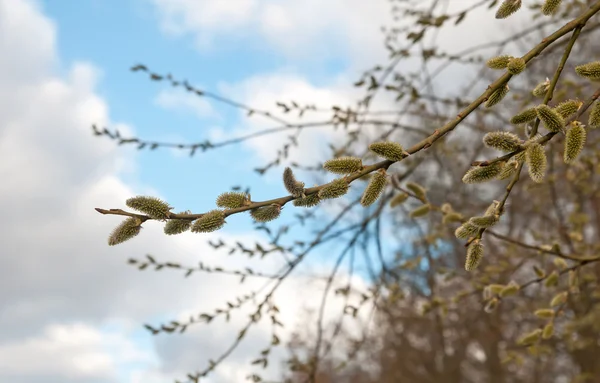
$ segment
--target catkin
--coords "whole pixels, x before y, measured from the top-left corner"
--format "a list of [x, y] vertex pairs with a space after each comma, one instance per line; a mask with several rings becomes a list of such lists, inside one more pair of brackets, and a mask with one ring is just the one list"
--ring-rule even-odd
[[113, 246], [124, 242], [138, 235], [141, 229], [141, 222], [138, 218], [130, 217], [125, 220], [118, 226], [113, 230], [108, 239], [109, 246]]
[[574, 121], [571, 125], [570, 129], [567, 130], [564, 151], [564, 162], [568, 164], [572, 163], [579, 155], [583, 149], [586, 139], [586, 131], [584, 127], [580, 122]]

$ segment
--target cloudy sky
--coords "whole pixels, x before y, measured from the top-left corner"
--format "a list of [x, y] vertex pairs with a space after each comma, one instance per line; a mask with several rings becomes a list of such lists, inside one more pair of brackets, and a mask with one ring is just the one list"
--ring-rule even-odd
[[[273, 110], [277, 101], [311, 102], [321, 106], [350, 105], [356, 98], [350, 86], [362, 72], [385, 58], [379, 26], [389, 22], [389, 2], [384, 0], [280, 0], [90, 0], [70, 1], [0, 0], [0, 209], [3, 213], [0, 264], [0, 380], [16, 383], [91, 382], [167, 382], [199, 369], [226, 349], [248, 317], [244, 312], [225, 321], [193, 327], [184, 335], [151, 337], [141, 324], [184, 318], [190, 313], [210, 312], [265, 282], [253, 279], [241, 287], [235, 277], [207, 274], [186, 278], [175, 272], [140, 272], [126, 264], [127, 259], [152, 254], [159, 259], [240, 269], [248, 265], [267, 271], [277, 269], [283, 260], [271, 258], [258, 262], [212, 250], [206, 240], [215, 237], [252, 244], [262, 240], [247, 216], [233, 216], [225, 229], [214, 236], [185, 234], [175, 238], [163, 236], [160, 224], [147, 223], [139, 237], [117, 247], [107, 247], [106, 236], [121, 219], [97, 214], [92, 208], [123, 208], [125, 199], [140, 194], [162, 197], [178, 210], [205, 211], [214, 208], [214, 197], [236, 185], [251, 186], [255, 199], [268, 199], [284, 195], [278, 171], [261, 178], [252, 169], [272, 160], [283, 137], [262, 139], [190, 157], [174, 151], [139, 152], [91, 135], [90, 125], [95, 124], [150, 139], [188, 142], [233, 137], [273, 125], [256, 117], [248, 119], [240, 111], [194, 97], [130, 71], [132, 64], [143, 63], [159, 73], [170, 73], [197, 86], [263, 109]], [[309, 267], [283, 284], [276, 298], [287, 326], [281, 333], [283, 339], [302, 317], [304, 307], [315, 307], [322, 285], [308, 278], [331, 265], [324, 250], [313, 258]], [[246, 343], [207, 381], [218, 383], [239, 382], [254, 368], [248, 364], [269, 341], [271, 328], [266, 322], [250, 332]], [[323, 155], [322, 138], [328, 132], [314, 132], [301, 137], [302, 150], [291, 159], [315, 161]], [[270, 379], [278, 379], [277, 365], [269, 369]], [[339, 311], [341, 302], [331, 306], [331, 316]], [[485, 30], [477, 38], [490, 38], [492, 30]], [[450, 44], [456, 35], [440, 36]]]

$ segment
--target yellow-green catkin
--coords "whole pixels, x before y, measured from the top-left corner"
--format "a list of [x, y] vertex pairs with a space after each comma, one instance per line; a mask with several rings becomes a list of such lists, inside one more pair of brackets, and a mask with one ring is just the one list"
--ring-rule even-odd
[[532, 94], [536, 97], [544, 97], [549, 89], [550, 85], [550, 81], [547, 77], [546, 80], [540, 83], [533, 89]]
[[469, 219], [469, 222], [473, 225], [480, 228], [488, 228], [494, 226], [499, 220], [499, 216], [495, 215], [484, 215], [486, 216], [473, 217]]
[[422, 186], [414, 182], [410, 182], [406, 183], [406, 188], [410, 190], [411, 192], [415, 194], [416, 197], [423, 201], [426, 200], [426, 189]]
[[126, 205], [131, 208], [135, 210], [139, 211], [147, 215], [151, 218], [158, 220], [165, 220], [168, 216], [172, 208], [165, 202], [156, 197], [140, 196], [136, 196], [126, 200]]
[[504, 0], [498, 9], [495, 15], [495, 19], [504, 19], [510, 16], [516, 12], [521, 8], [522, 2], [521, 0]]
[[487, 303], [484, 309], [484, 310], [486, 313], [490, 313], [494, 312], [499, 304], [500, 300], [496, 298], [493, 298]]
[[469, 222], [466, 222], [460, 226], [455, 230], [455, 234], [456, 238], [461, 239], [466, 239], [478, 233], [479, 229], [478, 227], [474, 225]]
[[407, 193], [401, 192], [399, 193], [391, 199], [390, 203], [390, 207], [393, 208], [403, 203], [407, 200], [409, 196]]
[[552, 322], [551, 322], [547, 324], [546, 325], [543, 330], [542, 334], [542, 338], [545, 339], [549, 339], [553, 336], [554, 332], [554, 326]]
[[554, 265], [561, 270], [563, 270], [567, 268], [569, 266], [567, 262], [562, 258], [556, 257], [553, 261]]
[[508, 72], [513, 75], [517, 75], [521, 73], [526, 67], [526, 63], [524, 59], [519, 57], [516, 57], [511, 59], [508, 63], [507, 68]]
[[245, 206], [250, 203], [250, 201], [247, 194], [243, 192], [226, 192], [219, 195], [216, 200], [216, 205], [221, 208], [233, 209], [238, 208]]
[[465, 265], [465, 271], [472, 271], [476, 269], [479, 265], [483, 257], [484, 250], [482, 245], [479, 239], [476, 239], [468, 246], [467, 251]]
[[368, 185], [363, 194], [360, 202], [364, 207], [369, 206], [378, 200], [382, 193], [385, 187], [387, 180], [386, 173], [385, 169], [381, 169], [376, 172], [372, 176]]
[[461, 221], [463, 217], [460, 213], [454, 212], [449, 212], [443, 215], [442, 223], [447, 224], [455, 222], [459, 222]]
[[590, 112], [589, 117], [588, 123], [590, 127], [595, 128], [600, 127], [600, 101], [596, 101], [593, 105]]
[[141, 220], [134, 217], [130, 217], [125, 220], [118, 226], [113, 230], [108, 239], [109, 246], [113, 246], [124, 242], [138, 235], [141, 229]]
[[323, 187], [318, 193], [318, 197], [321, 199], [331, 199], [338, 198], [344, 195], [348, 192], [349, 188], [348, 182], [345, 179], [341, 178], [333, 181]]
[[553, 307], [558, 306], [566, 302], [568, 295], [568, 293], [567, 292], [563, 292], [558, 294], [553, 297], [550, 303], [550, 306]]
[[520, 290], [520, 287], [516, 282], [512, 281], [499, 292], [500, 297], [506, 297], [514, 295]]
[[510, 123], [514, 125], [516, 125], [526, 123], [535, 120], [536, 117], [537, 119], [537, 112], [535, 107], [533, 107], [524, 110], [511, 118]]
[[542, 104], [536, 108], [537, 114], [539, 118], [544, 124], [547, 129], [552, 132], [559, 132], [564, 128], [565, 122], [563, 118], [559, 112], [553, 109], [546, 105]]
[[579, 155], [583, 149], [586, 139], [586, 131], [584, 125], [577, 121], [570, 124], [570, 128], [567, 130], [565, 142], [564, 153], [564, 162], [568, 164], [572, 163]]
[[513, 56], [507, 55], [500, 55], [502, 56], [497, 56], [490, 59], [486, 62], [486, 64], [489, 68], [494, 69], [504, 69], [507, 67], [510, 60], [513, 59]]
[[580, 108], [583, 104], [583, 102], [579, 100], [568, 100], [561, 103], [554, 108], [561, 116], [565, 119], [573, 115], [578, 112]]
[[539, 183], [543, 182], [545, 176], [547, 165], [547, 158], [545, 153], [544, 148], [541, 144], [537, 143], [532, 143], [526, 150], [526, 161], [530, 177], [534, 182]]
[[562, 1], [563, 0], [545, 0], [544, 4], [542, 6], [542, 13], [547, 16], [553, 15], [557, 12]]
[[511, 158], [503, 167], [501, 172], [500, 172], [496, 178], [499, 180], [504, 180], [512, 176], [516, 171], [519, 165], [518, 161], [515, 160]]
[[362, 170], [363, 166], [362, 163], [362, 159], [355, 157], [340, 157], [338, 158], [330, 159], [323, 164], [323, 168], [331, 173], [344, 175], [347, 174]]
[[552, 287], [557, 285], [559, 281], [559, 277], [560, 277], [557, 271], [554, 271], [545, 279], [544, 284], [547, 287]]
[[574, 67], [576, 72], [579, 76], [595, 81], [600, 79], [600, 61], [596, 61]]
[[552, 309], [539, 309], [534, 312], [535, 317], [536, 316], [542, 319], [550, 319], [554, 317], [555, 313], [556, 312]]
[[491, 93], [487, 100], [484, 106], [488, 108], [492, 107], [502, 101], [504, 97], [508, 94], [509, 90], [509, 85], [505, 84]]
[[424, 204], [413, 210], [409, 213], [410, 218], [414, 218], [421, 217], [426, 215], [430, 212], [431, 208], [432, 207], [428, 204]]
[[521, 141], [517, 135], [513, 133], [509, 132], [498, 131], [496, 132], [490, 132], [485, 135], [483, 139], [483, 143], [487, 146], [501, 151], [507, 152], [511, 152], [516, 150], [520, 148]]
[[388, 141], [386, 142], [381, 142], [373, 143], [369, 146], [369, 150], [381, 157], [391, 161], [399, 161], [403, 159], [406, 155], [405, 151], [401, 145], [395, 142]]
[[[164, 227], [164, 233], [167, 235], [175, 235], [180, 234], [189, 230], [192, 224], [192, 219], [172, 219], [168, 220]], [[179, 214], [190, 214], [189, 210], [184, 212], [180, 212]]]
[[320, 199], [317, 192], [313, 194], [300, 198], [296, 199], [293, 201], [293, 205], [297, 207], [304, 207], [308, 208], [316, 206], [320, 203]]
[[304, 192], [304, 188], [305, 184], [302, 182], [297, 181], [295, 177], [291, 168], [290, 167], [286, 167], [283, 174], [283, 180], [284, 186], [289, 193], [294, 197], [301, 197]]
[[539, 340], [542, 334], [542, 329], [537, 329], [535, 330], [522, 336], [517, 342], [517, 343], [522, 345], [526, 345], [534, 343]]
[[497, 177], [501, 172], [504, 166], [504, 162], [496, 162], [486, 166], [479, 166], [473, 167], [466, 172], [462, 179], [463, 183], [470, 184], [486, 182], [491, 180]]
[[280, 216], [281, 210], [281, 206], [277, 204], [273, 204], [266, 206], [257, 208], [250, 211], [250, 214], [255, 221], [262, 223], [269, 222], [276, 219]]
[[192, 232], [202, 233], [206, 233], [211, 232], [218, 230], [224, 226], [225, 222], [225, 213], [221, 210], [213, 210], [206, 213], [201, 217], [196, 220], [193, 224], [191, 228]]

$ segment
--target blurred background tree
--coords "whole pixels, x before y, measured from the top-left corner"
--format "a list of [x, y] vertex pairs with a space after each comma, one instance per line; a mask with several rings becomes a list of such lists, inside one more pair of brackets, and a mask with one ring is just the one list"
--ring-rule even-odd
[[[272, 321], [274, 331], [268, 347], [257, 351], [256, 374], [247, 377], [254, 382], [264, 381], [259, 369], [268, 365], [271, 348], [287, 344], [290, 356], [284, 364], [286, 382], [600, 382], [600, 241], [600, 153], [598, 149], [600, 117], [600, 46], [598, 40], [600, 1], [583, 0], [425, 1], [398, 0], [389, 2], [396, 24], [383, 28], [389, 61], [365, 71], [354, 85], [365, 92], [355, 105], [301, 105], [295, 102], [278, 102], [275, 111], [261, 111], [197, 88], [170, 75], [159, 74], [140, 64], [131, 68], [160, 81], [272, 120], [278, 127], [223, 142], [167, 143], [122, 137], [118, 132], [94, 127], [95, 134], [143, 150], [169, 146], [189, 151], [191, 155], [271, 134], [290, 133], [277, 157], [256, 172], [281, 172], [289, 194], [258, 201], [241, 187], [223, 194], [210, 214], [186, 212], [175, 214], [167, 203], [147, 197], [133, 197], [126, 204], [137, 212], [98, 208], [99, 213], [129, 216], [108, 238], [112, 246], [137, 235], [142, 224], [151, 219], [166, 220], [165, 233], [215, 231], [236, 214], [248, 212], [270, 239], [269, 246], [217, 242], [210, 245], [251, 256], [280, 252], [287, 261], [276, 275], [262, 275], [268, 282], [262, 291], [249, 291], [216, 312], [158, 325], [145, 325], [152, 334], [182, 332], [190, 325], [232, 315], [243, 305], [254, 305], [250, 319], [230, 348], [203, 369], [191, 373], [183, 380], [201, 381], [243, 341], [247, 330], [260, 320]], [[332, 269], [323, 277], [325, 285], [318, 312], [308, 313], [304, 328], [298, 328], [291, 339], [279, 339], [276, 329], [282, 324], [274, 293], [317, 246], [331, 245]], [[495, 40], [475, 47], [462, 40], [458, 49], [438, 44], [439, 36], [451, 28], [460, 28], [465, 20], [482, 15], [505, 19], [510, 28]], [[287, 161], [290, 151], [302, 151], [297, 138], [311, 128], [332, 129], [339, 133], [325, 159], [309, 158], [302, 164]], [[160, 262], [151, 257], [129, 261], [139, 269], [182, 269], [187, 277], [196, 272], [228, 272], [244, 278], [261, 273], [253, 270], [226, 270]], [[341, 268], [367, 275], [368, 286], [358, 286], [338, 276]], [[337, 318], [326, 319], [323, 312], [330, 299], [342, 299], [344, 308]], [[294, 210], [294, 220], [276, 225], [282, 207]], [[295, 227], [310, 227], [315, 234], [309, 239], [293, 237]], [[460, 86], [446, 78], [449, 73], [462, 73]], [[331, 171], [340, 178], [329, 184]], [[302, 122], [308, 116], [318, 116], [313, 122]]]

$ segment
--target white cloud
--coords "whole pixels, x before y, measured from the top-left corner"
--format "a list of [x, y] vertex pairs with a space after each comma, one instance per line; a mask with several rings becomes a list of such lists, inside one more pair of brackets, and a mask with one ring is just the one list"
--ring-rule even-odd
[[202, 119], [212, 117], [219, 117], [209, 101], [184, 91], [180, 89], [167, 89], [162, 91], [155, 97], [155, 104], [165, 109], [180, 112], [192, 112], [197, 118]]

